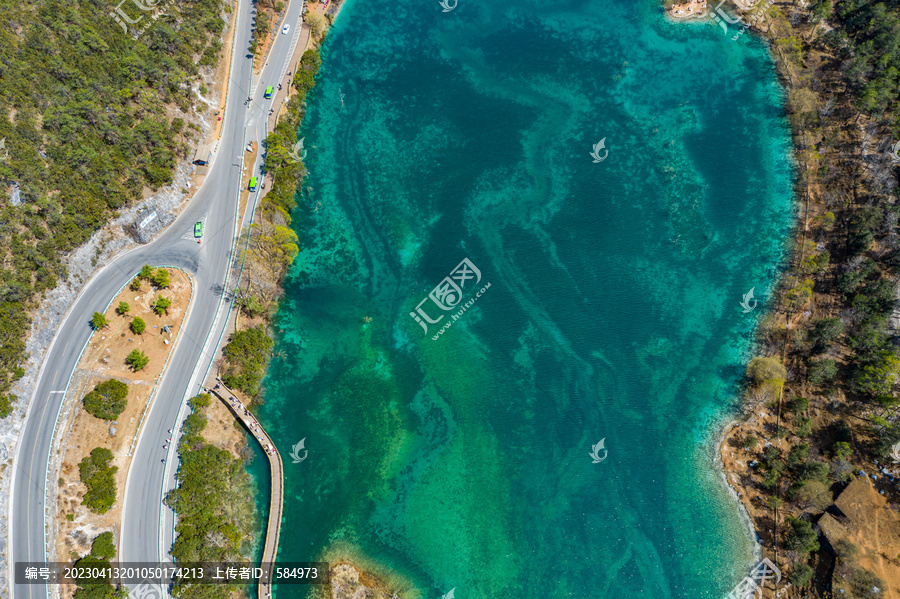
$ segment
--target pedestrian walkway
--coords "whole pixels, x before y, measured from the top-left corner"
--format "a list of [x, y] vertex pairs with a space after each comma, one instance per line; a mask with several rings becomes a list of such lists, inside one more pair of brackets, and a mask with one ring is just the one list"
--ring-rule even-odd
[[[266, 529], [264, 549], [262, 555], [261, 562], [271, 564], [275, 562], [278, 546], [282, 516], [284, 487], [283, 476], [283, 466], [281, 458], [272, 440], [251, 413], [225, 384], [217, 377], [215, 386], [208, 390], [224, 402], [231, 410], [241, 423], [253, 434], [264, 450], [269, 460], [271, 477], [271, 497], [269, 515]], [[258, 598], [263, 599], [269, 599], [271, 595], [271, 587], [264, 582], [260, 581], [258, 589]]]
[[[299, 37], [294, 40], [294, 44], [291, 50], [292, 54], [283, 71], [279, 79], [284, 85], [278, 89], [273, 101], [274, 112], [270, 113], [268, 117], [268, 126], [270, 131], [274, 131], [276, 125], [279, 117], [286, 111], [286, 105], [291, 89], [294, 74], [297, 72], [303, 55], [310, 46], [311, 35], [309, 26], [306, 22], [301, 22], [298, 28]], [[288, 72], [289, 66], [292, 70]], [[286, 76], [284, 72], [288, 71]]]

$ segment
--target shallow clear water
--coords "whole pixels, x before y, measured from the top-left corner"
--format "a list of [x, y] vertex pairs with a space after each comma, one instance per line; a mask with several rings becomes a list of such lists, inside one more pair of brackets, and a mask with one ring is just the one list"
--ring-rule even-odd
[[[313, 560], [323, 555], [365, 558], [435, 598], [455, 587], [456, 598], [720, 598], [744, 575], [753, 557], [752, 539], [715, 471], [711, 436], [730, 411], [756, 317], [764, 310], [792, 226], [790, 147], [775, 76], [764, 46], [745, 36], [734, 42], [713, 25], [670, 25], [651, 1], [540, 3], [516, 0], [488, 4], [464, 0], [446, 14], [436, 1], [389, 4], [349, 0], [330, 38], [303, 130], [310, 174], [294, 219], [304, 245], [286, 285], [286, 296], [276, 322], [278, 339], [261, 416], [285, 457], [287, 493], [279, 560]], [[453, 313], [426, 298], [466, 257], [480, 272], [480, 280], [467, 279]], [[303, 437], [309, 458], [293, 465], [287, 453]], [[738, 303], [752, 286], [760, 305], [746, 314]], [[423, 299], [423, 317], [441, 321], [424, 329], [410, 315]], [[281, 586], [277, 597], [304, 597], [305, 587]], [[588, 454], [604, 438], [606, 459], [596, 464]], [[601, 163], [589, 156], [594, 144], [605, 138]], [[474, 300], [435, 341], [439, 328]]]

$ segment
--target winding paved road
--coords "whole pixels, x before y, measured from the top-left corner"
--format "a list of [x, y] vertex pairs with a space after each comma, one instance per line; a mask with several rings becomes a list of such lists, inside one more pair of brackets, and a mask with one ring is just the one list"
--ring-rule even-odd
[[[46, 562], [45, 532], [48, 468], [55, 428], [68, 383], [91, 332], [89, 320], [94, 311], [103, 308], [145, 263], [180, 267], [194, 276], [194, 300], [168, 368], [146, 416], [127, 477], [118, 561], [161, 562], [173, 542], [174, 514], [161, 503], [164, 492], [174, 487], [175, 459], [161, 460], [168, 455], [162, 448], [172, 431], [176, 434], [187, 410], [182, 409], [187, 399], [197, 393], [215, 357], [217, 343], [226, 324], [231, 297], [226, 297], [227, 276], [232, 262], [245, 141], [263, 141], [271, 100], [263, 100], [264, 87], [284, 83], [291, 53], [301, 31], [300, 22], [303, 0], [292, 0], [260, 77], [251, 79], [251, 62], [247, 57], [251, 34], [251, 4], [241, 0], [237, 11], [234, 48], [221, 138], [208, 176], [183, 213], [150, 244], [126, 251], [97, 272], [86, 284], [64, 318], [44, 358], [30, 402], [14, 458], [15, 469], [12, 480], [8, 561], [11, 598], [20, 599], [47, 599], [47, 585], [14, 585], [14, 562]], [[192, 236], [194, 221], [204, 221], [203, 243], [198, 245]], [[292, 25], [288, 36], [280, 32], [283, 23]], [[252, 194], [247, 212], [256, 204]], [[258, 172], [257, 164], [248, 166]]]

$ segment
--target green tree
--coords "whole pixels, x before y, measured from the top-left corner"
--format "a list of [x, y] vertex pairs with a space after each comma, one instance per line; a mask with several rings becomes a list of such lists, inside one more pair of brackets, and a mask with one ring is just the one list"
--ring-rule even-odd
[[149, 264], [145, 264], [141, 269], [138, 275], [139, 278], [143, 280], [151, 280], [154, 272], [153, 268]]
[[142, 370], [149, 362], [149, 357], [140, 350], [134, 349], [129, 354], [126, 359], [126, 363], [131, 367], [134, 372]]
[[319, 41], [324, 33], [325, 29], [325, 23], [323, 18], [319, 14], [312, 12], [308, 12], [303, 18], [310, 27], [311, 35], [316, 41]]
[[0, 394], [0, 418], [4, 418], [8, 416], [12, 411], [13, 402], [11, 397], [8, 395]]
[[92, 511], [99, 514], [107, 512], [115, 502], [116, 494], [115, 475], [118, 468], [110, 466], [110, 462], [113, 458], [113, 454], [109, 449], [97, 447], [79, 463], [79, 470], [81, 482], [88, 488], [83, 498], [83, 504]]
[[152, 276], [152, 282], [157, 289], [162, 289], [167, 288], [170, 284], [170, 276], [168, 270], [164, 268], [158, 268]]
[[95, 312], [92, 317], [91, 322], [92, 327], [96, 330], [107, 326], [108, 321], [104, 314], [99, 312]]
[[858, 313], [868, 317], [875, 317], [882, 320], [891, 314], [897, 299], [894, 297], [895, 283], [887, 279], [880, 278], [869, 282], [854, 296], [851, 305]]
[[116, 310], [118, 314], [124, 316], [130, 311], [130, 307], [128, 303], [124, 301], [120, 301], [118, 306]]
[[845, 442], [836, 442], [832, 448], [832, 454], [834, 459], [845, 459], [849, 457], [853, 453], [852, 448], [849, 443]]
[[883, 222], [883, 215], [881, 210], [874, 206], [864, 206], [853, 215], [850, 224], [850, 250], [855, 253], [860, 253], [864, 251], [871, 245], [874, 240], [874, 234], [881, 226]]
[[815, 480], [827, 484], [831, 469], [828, 463], [816, 460], [807, 460], [793, 469], [801, 481]]
[[130, 286], [130, 290], [134, 291], [138, 291], [142, 288], [142, 283], [140, 278], [136, 277], [131, 281]]
[[828, 347], [831, 343], [838, 339], [844, 330], [844, 325], [840, 318], [835, 317], [820, 319], [814, 322], [811, 333], [811, 340], [816, 351], [822, 351]]
[[756, 448], [759, 442], [759, 438], [754, 435], [748, 435], [745, 439], [745, 444], [748, 449], [752, 450]]
[[831, 359], [810, 360], [808, 367], [807, 376], [810, 383], [819, 386], [824, 386], [829, 384], [834, 380], [837, 375], [837, 367], [835, 361]]
[[788, 401], [786, 406], [787, 410], [794, 414], [804, 413], [808, 410], [809, 406], [809, 399], [804, 397], [798, 396], [794, 396]]
[[796, 310], [805, 304], [812, 296], [815, 283], [813, 279], [804, 279], [798, 281], [787, 291], [783, 295], [783, 301], [787, 310]]
[[788, 580], [794, 587], [805, 588], [809, 586], [814, 573], [813, 569], [805, 563], [800, 563], [792, 569], [788, 576]]
[[168, 309], [171, 305], [171, 299], [160, 296], [155, 300], [153, 305], [153, 309], [155, 313], [161, 316], [168, 313]]
[[87, 412], [98, 418], [109, 421], [116, 420], [123, 411], [127, 405], [126, 399], [128, 391], [128, 385], [114, 378], [97, 384], [94, 389], [84, 397], [83, 404]]
[[91, 554], [99, 559], [110, 560], [116, 556], [116, 551], [112, 532], [104, 532], [96, 537], [92, 545]]
[[851, 260], [844, 268], [838, 276], [836, 281], [838, 290], [844, 299], [851, 298], [865, 281], [877, 272], [877, 264], [870, 258], [863, 256]]
[[273, 344], [272, 340], [267, 336], [263, 328], [261, 326], [234, 332], [229, 342], [223, 350], [227, 362], [222, 378], [226, 385], [239, 389], [250, 396], [256, 396], [259, 392], [259, 386], [263, 377]]
[[296, 72], [294, 76], [293, 83], [294, 87], [302, 94], [307, 94], [315, 85], [315, 79], [313, 74], [309, 71], [301, 69]]
[[769, 489], [773, 489], [777, 484], [780, 479], [781, 475], [781, 468], [772, 468], [767, 470], [763, 474], [761, 484], [764, 488]]
[[783, 57], [796, 65], [802, 65], [803, 60], [802, 55], [803, 42], [801, 38], [793, 36], [777, 39], [775, 40], [775, 46], [781, 53]]
[[892, 351], [881, 351], [876, 354], [871, 361], [858, 366], [855, 370], [851, 382], [851, 388], [854, 392], [874, 395], [889, 394], [897, 381], [898, 373], [900, 373], [900, 360]]
[[[90, 554], [76, 561], [74, 565], [77, 572], [106, 572], [116, 554], [112, 532], [105, 532], [98, 535], [93, 542]], [[78, 577], [76, 583], [77, 587], [74, 595], [74, 599], [111, 599], [124, 596], [120, 593], [117, 593], [108, 577], [86, 576], [88, 577]]]
[[791, 447], [786, 460], [788, 467], [794, 468], [808, 459], [810, 454], [810, 446], [805, 443], [800, 443]]
[[804, 482], [795, 495], [802, 505], [820, 512], [823, 511], [833, 503], [833, 496], [827, 485], [819, 481], [812, 480]]
[[305, 51], [301, 59], [301, 69], [312, 72], [313, 75], [317, 74], [321, 65], [321, 57], [318, 51], [312, 48]]
[[861, 360], [869, 360], [876, 356], [879, 351], [887, 345], [887, 335], [884, 321], [879, 318], [867, 318], [853, 328], [848, 337], [848, 344], [858, 355]]
[[771, 380], [778, 380], [783, 381], [786, 377], [786, 370], [783, 364], [777, 358], [771, 357], [754, 357], [750, 362], [747, 369], [747, 373], [749, 377], [756, 385]]
[[803, 555], [818, 550], [820, 546], [818, 541], [817, 536], [810, 523], [801, 519], [795, 518], [788, 516], [786, 520], [788, 528], [785, 534], [785, 546]]
[[138, 335], [142, 335], [146, 328], [146, 323], [142, 318], [138, 317], [134, 317], [130, 324], [130, 328], [133, 333]]

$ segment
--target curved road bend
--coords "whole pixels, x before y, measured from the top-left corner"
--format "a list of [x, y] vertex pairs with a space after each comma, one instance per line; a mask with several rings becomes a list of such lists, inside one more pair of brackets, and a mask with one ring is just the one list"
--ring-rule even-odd
[[[174, 516], [160, 501], [163, 490], [174, 487], [174, 459], [162, 464], [162, 445], [176, 427], [181, 404], [199, 389], [200, 380], [215, 357], [215, 345], [227, 321], [227, 312], [218, 314], [235, 239], [236, 197], [240, 187], [245, 125], [247, 140], [263, 141], [270, 100], [263, 100], [264, 86], [281, 83], [292, 48], [300, 32], [299, 21], [302, 2], [291, 0], [285, 22], [292, 25], [289, 35], [278, 34], [259, 82], [247, 90], [251, 77], [251, 61], [246, 58], [250, 42], [250, 3], [242, 0], [237, 11], [234, 49], [221, 139], [208, 177], [178, 219], [149, 244], [121, 254], [89, 280], [65, 316], [43, 360], [16, 451], [11, 494], [8, 561], [11, 596], [20, 599], [46, 599], [50, 593], [47, 585], [15, 585], [13, 563], [46, 561], [45, 504], [49, 460], [55, 426], [68, 382], [91, 332], [88, 322], [94, 311], [108, 303], [145, 263], [180, 267], [194, 276], [194, 298], [189, 316], [182, 329], [174, 353], [143, 424], [128, 475], [123, 504], [123, 522], [119, 561], [159, 562], [171, 547]], [[193, 238], [193, 222], [204, 221], [203, 243], [198, 245]], [[249, 109], [244, 102], [253, 93]]]

